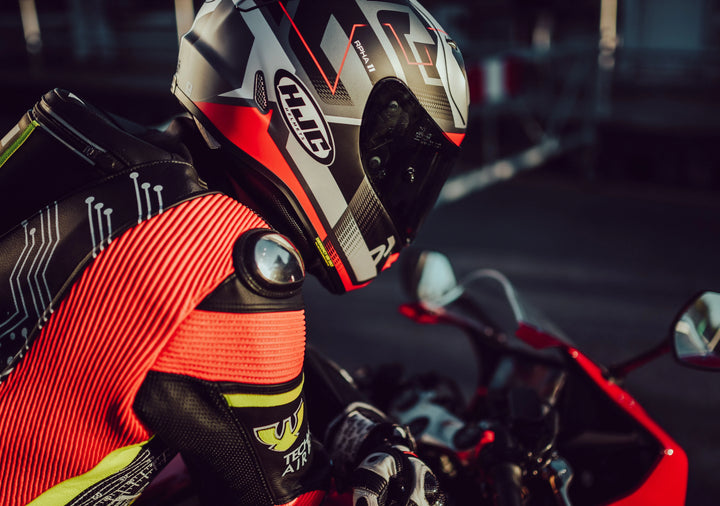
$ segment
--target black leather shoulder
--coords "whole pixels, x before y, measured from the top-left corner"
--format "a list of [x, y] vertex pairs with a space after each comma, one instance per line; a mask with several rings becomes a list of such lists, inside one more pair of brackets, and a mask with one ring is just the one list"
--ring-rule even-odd
[[275, 231], [266, 229], [254, 229], [246, 232], [237, 240], [233, 248], [233, 264], [235, 272], [199, 305], [198, 310], [241, 313], [248, 312], [267, 312], [301, 310], [304, 306], [300, 291], [305, 275], [303, 262], [299, 252], [289, 240]]
[[[180, 148], [175, 151], [168, 150], [166, 145], [161, 147], [142, 138], [152, 138], [153, 130], [110, 115], [99, 110], [69, 92], [57, 89], [45, 94], [7, 135], [0, 142], [0, 199], [3, 211], [0, 215], [0, 235], [46, 206], [92, 186], [105, 183], [136, 171], [140, 177], [150, 167], [155, 172], [163, 172], [164, 183], [155, 183], [150, 189], [151, 198], [156, 184], [166, 187], [171, 180], [182, 185], [183, 193], [205, 191], [204, 187], [190, 161]], [[172, 196], [165, 194], [164, 203], [171, 204]], [[138, 188], [142, 198], [144, 188]], [[144, 181], [141, 177], [137, 184], [142, 185]]]

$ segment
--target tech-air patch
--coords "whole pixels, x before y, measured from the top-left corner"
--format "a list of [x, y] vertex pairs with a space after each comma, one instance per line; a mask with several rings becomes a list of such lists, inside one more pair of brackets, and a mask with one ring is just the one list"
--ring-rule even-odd
[[260, 427], [253, 428], [253, 432], [258, 441], [266, 445], [269, 450], [277, 452], [285, 452], [297, 441], [304, 419], [304, 402], [301, 402], [291, 417], [284, 418], [282, 422], [276, 422]]
[[305, 410], [306, 406], [303, 394], [304, 377], [302, 375], [290, 382], [280, 385], [225, 385], [221, 387], [225, 400], [235, 416], [240, 419], [251, 435], [250, 439], [266, 476], [273, 476], [277, 479], [276, 486], [282, 486], [283, 478], [303, 473], [308, 469], [313, 457], [313, 442]]
[[238, 240], [233, 249], [233, 263], [237, 277], [253, 291], [265, 297], [282, 298], [289, 297], [298, 293], [304, 279], [305, 273], [304, 264], [300, 253], [286, 237], [274, 231], [265, 229], [256, 229], [245, 233]]

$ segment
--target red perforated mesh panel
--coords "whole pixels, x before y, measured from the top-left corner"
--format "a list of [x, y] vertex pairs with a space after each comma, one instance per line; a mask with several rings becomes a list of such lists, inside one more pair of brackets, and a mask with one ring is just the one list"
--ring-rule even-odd
[[134, 227], [112, 242], [83, 273], [44, 328], [27, 355], [0, 389], [0, 475], [2, 479], [0, 505], [25, 504], [45, 490], [68, 478], [86, 472], [114, 449], [147, 440], [148, 434], [132, 412], [133, 399], [145, 375], [181, 322], [204, 297], [233, 272], [231, 253], [234, 242], [244, 230], [266, 226], [261, 219], [232, 199], [221, 195], [211, 195], [186, 202]]
[[287, 382], [295, 378], [301, 373], [305, 346], [305, 328], [304, 311], [250, 314], [221, 313], [195, 310], [183, 322], [154, 365], [153, 370], [170, 373], [190, 375], [212, 381], [227, 381], [258, 384], [275, 384]]

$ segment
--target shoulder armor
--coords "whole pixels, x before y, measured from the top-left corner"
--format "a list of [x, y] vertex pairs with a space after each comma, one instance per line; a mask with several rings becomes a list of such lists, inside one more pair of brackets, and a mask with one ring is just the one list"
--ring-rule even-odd
[[98, 175], [110, 175], [131, 167], [150, 162], [159, 162], [176, 160], [187, 161], [176, 153], [171, 152], [144, 139], [153, 130], [128, 120], [101, 110], [66, 90], [56, 89], [45, 94], [32, 110], [32, 116], [41, 125], [50, 130], [76, 152], [77, 156], [84, 158], [95, 167]]
[[236, 243], [233, 252], [233, 261], [237, 277], [254, 291], [261, 295], [268, 297], [287, 297], [298, 292], [304, 279], [305, 274], [304, 265], [299, 252], [291, 242], [284, 236], [272, 230], [256, 229], [243, 234]]

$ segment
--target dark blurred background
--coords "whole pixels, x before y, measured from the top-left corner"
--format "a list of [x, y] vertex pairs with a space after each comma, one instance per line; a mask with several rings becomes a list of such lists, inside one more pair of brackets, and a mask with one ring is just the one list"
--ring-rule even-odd
[[[480, 266], [502, 270], [591, 357], [608, 364], [632, 356], [663, 339], [676, 312], [694, 291], [720, 287], [718, 256], [720, 239], [720, 0], [425, 0], [425, 4], [458, 43], [465, 57], [471, 88], [471, 122], [461, 159], [436, 208], [418, 237], [418, 245], [448, 253], [460, 275]], [[4, 0], [0, 5], [0, 130], [7, 130], [42, 93], [54, 87], [67, 88], [96, 105], [143, 123], [159, 125], [181, 110], [169, 92], [180, 34], [190, 27], [198, 0]], [[312, 278], [307, 283], [309, 340], [350, 369], [366, 363], [401, 360], [413, 371], [436, 369], [453, 374], [467, 391], [475, 378], [466, 342], [450, 329], [417, 325], [401, 318], [395, 308], [405, 300], [399, 286], [397, 269], [391, 269], [367, 288], [341, 297], [327, 295]], [[720, 374], [685, 369], [666, 356], [630, 376], [627, 386], [648, 411], [686, 450], [690, 459], [689, 506], [720, 504]]]

